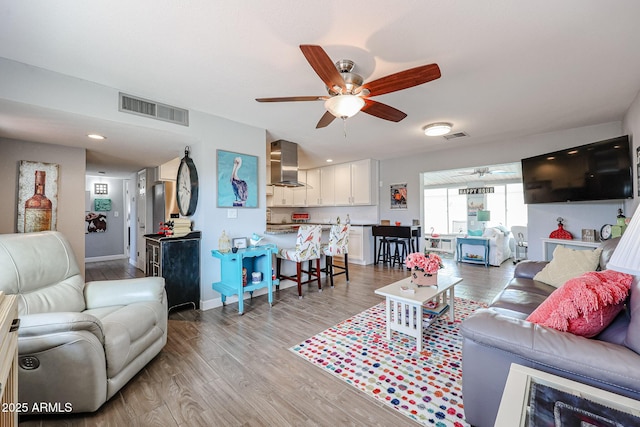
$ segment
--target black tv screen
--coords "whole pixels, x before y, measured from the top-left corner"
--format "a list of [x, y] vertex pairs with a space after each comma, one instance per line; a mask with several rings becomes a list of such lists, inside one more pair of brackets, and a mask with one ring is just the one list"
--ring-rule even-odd
[[521, 160], [524, 192], [524, 199], [526, 204], [625, 199], [633, 197], [632, 170], [632, 161], [628, 135], [532, 157]]

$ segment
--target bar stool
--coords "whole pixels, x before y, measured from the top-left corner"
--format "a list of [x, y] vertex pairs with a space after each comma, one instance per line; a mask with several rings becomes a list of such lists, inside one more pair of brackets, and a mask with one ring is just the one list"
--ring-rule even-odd
[[[299, 227], [297, 234], [295, 248], [281, 248], [276, 255], [276, 272], [277, 276], [280, 280], [284, 279], [294, 281], [297, 283], [299, 298], [302, 298], [302, 289], [301, 285], [312, 282], [314, 279], [317, 280], [319, 292], [322, 290], [320, 278], [320, 260], [321, 254], [320, 249], [322, 230], [322, 225], [307, 225]], [[296, 276], [287, 276], [281, 274], [281, 262], [283, 259], [296, 262]], [[310, 265], [312, 260], [316, 261], [315, 271], [312, 267], [307, 270], [302, 270], [302, 262], [309, 261]], [[302, 282], [302, 273], [308, 274], [308, 280]], [[275, 289], [279, 289], [278, 285]]]
[[[321, 250], [325, 257], [325, 267], [324, 271], [330, 279], [331, 287], [334, 288], [334, 276], [341, 274], [345, 274], [347, 283], [349, 282], [348, 259], [348, 240], [350, 225], [346, 224], [343, 225], [337, 224], [331, 227], [328, 244], [322, 245]], [[332, 262], [335, 255], [344, 255], [344, 266], [337, 265]], [[337, 272], [333, 271], [336, 268], [343, 271]]]
[[383, 236], [380, 238], [378, 250], [377, 263], [381, 262], [385, 264], [392, 262], [392, 244], [395, 245], [398, 239], [394, 238], [390, 238], [386, 236]]
[[408, 245], [407, 239], [401, 238], [397, 239], [395, 243], [395, 248], [392, 258], [391, 256], [392, 263], [392, 267], [395, 267], [396, 261], [401, 267], [404, 263], [405, 259], [408, 254], [408, 248], [407, 243]]

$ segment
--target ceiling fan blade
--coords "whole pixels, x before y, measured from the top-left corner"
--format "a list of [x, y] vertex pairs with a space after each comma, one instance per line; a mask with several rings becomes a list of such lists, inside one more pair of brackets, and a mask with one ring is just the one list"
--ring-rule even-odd
[[316, 129], [323, 128], [329, 125], [335, 118], [335, 116], [328, 111], [326, 111], [319, 121], [316, 126]]
[[336, 86], [344, 90], [345, 88], [345, 82], [337, 68], [322, 47], [317, 45], [300, 45], [300, 48], [308, 62], [325, 84], [328, 87], [332, 89]]
[[412, 87], [440, 78], [441, 74], [437, 64], [430, 64], [406, 70], [386, 76], [363, 85], [363, 89], [369, 90], [369, 96], [376, 96]]
[[328, 98], [328, 96], [298, 96], [294, 97], [285, 97], [263, 98], [256, 98], [256, 101], [261, 102], [281, 102], [304, 101], [311, 101], [324, 100]]
[[369, 99], [365, 99], [365, 105], [361, 111], [376, 117], [394, 122], [398, 122], [404, 119], [408, 115], [403, 112], [385, 104]]

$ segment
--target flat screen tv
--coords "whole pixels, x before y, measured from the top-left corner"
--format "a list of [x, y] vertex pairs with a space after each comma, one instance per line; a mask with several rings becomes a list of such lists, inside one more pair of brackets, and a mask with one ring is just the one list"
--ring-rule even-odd
[[632, 160], [628, 135], [532, 157], [521, 160], [524, 192], [524, 200], [526, 204], [568, 202], [626, 199], [633, 197], [632, 170]]

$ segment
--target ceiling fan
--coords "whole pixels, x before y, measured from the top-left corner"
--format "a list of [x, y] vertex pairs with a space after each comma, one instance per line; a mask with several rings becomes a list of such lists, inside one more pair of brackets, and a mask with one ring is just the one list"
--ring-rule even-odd
[[509, 174], [514, 172], [512, 172], [500, 169], [491, 170], [489, 167], [482, 167], [480, 168], [476, 168], [472, 171], [466, 171], [460, 172], [457, 174], [462, 175], [477, 175], [480, 177], [482, 177], [486, 175], [497, 174]]
[[311, 66], [325, 84], [329, 95], [315, 96], [304, 96], [265, 98], [256, 98], [257, 102], [324, 101], [327, 110], [317, 124], [315, 128], [322, 128], [327, 126], [337, 117], [345, 120], [361, 111], [379, 118], [395, 122], [399, 122], [406, 117], [406, 113], [369, 98], [375, 96], [410, 88], [437, 79], [441, 76], [440, 70], [437, 64], [432, 64], [420, 66], [389, 75], [365, 84], [361, 75], [352, 72], [355, 65], [352, 60], [340, 60], [334, 64], [322, 47], [317, 45], [300, 45], [300, 49]]

